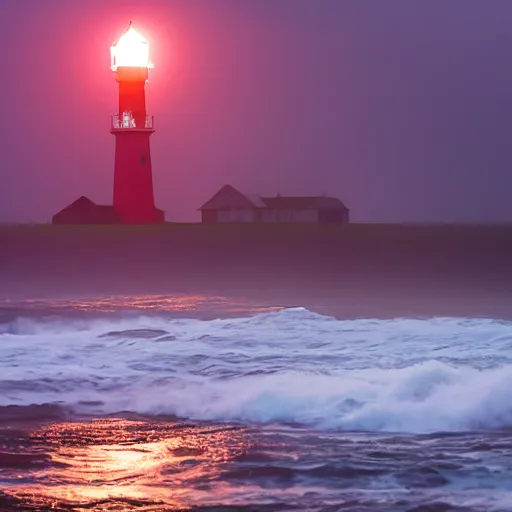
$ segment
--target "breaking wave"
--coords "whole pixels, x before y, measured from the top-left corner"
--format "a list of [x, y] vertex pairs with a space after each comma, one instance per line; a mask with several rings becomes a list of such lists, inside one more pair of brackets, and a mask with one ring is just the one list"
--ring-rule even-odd
[[70, 319], [63, 316], [40, 320], [18, 318], [0, 326], [0, 406], [43, 404], [59, 404], [78, 412], [101, 414], [126, 411], [148, 414], [168, 414], [190, 419], [262, 424], [287, 423], [323, 430], [387, 431], [425, 433], [430, 432], [512, 428], [512, 406], [508, 393], [512, 385], [512, 324], [496, 320], [451, 318], [374, 320], [340, 320], [316, 314], [300, 307], [240, 318], [208, 320], [137, 316], [102, 319]]

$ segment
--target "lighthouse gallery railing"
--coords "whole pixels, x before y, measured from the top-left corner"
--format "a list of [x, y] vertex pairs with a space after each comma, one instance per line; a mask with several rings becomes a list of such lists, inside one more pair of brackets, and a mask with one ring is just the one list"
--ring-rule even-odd
[[154, 125], [154, 120], [153, 116], [145, 116], [143, 126], [137, 125], [136, 121], [134, 116], [130, 113], [126, 112], [120, 115], [118, 114], [111, 116], [111, 128], [116, 130], [129, 129], [153, 129]]

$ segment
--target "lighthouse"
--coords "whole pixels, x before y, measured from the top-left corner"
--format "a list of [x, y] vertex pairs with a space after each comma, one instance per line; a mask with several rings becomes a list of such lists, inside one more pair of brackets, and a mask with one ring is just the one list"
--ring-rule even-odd
[[148, 80], [149, 69], [153, 67], [150, 59], [148, 42], [140, 33], [135, 30], [130, 22], [129, 28], [111, 48], [111, 67], [119, 87], [118, 112], [111, 117], [111, 132], [115, 137], [114, 182], [113, 191], [113, 206], [119, 217], [120, 222], [128, 224], [148, 224], [164, 222], [164, 213], [155, 207], [150, 146], [150, 138], [154, 131], [154, 116], [148, 115], [146, 107], [145, 86]]
[[147, 40], [135, 30], [130, 22], [129, 28], [111, 48], [111, 69], [119, 86], [118, 112], [111, 117], [110, 131], [115, 137], [113, 205], [100, 205], [85, 196], [81, 196], [52, 217], [52, 224], [152, 224], [165, 222], [165, 213], [155, 207], [154, 198], [150, 146], [150, 137], [154, 132], [153, 116], [148, 115], [146, 109], [145, 86], [148, 80], [149, 70], [152, 66], [149, 56], [149, 45]]

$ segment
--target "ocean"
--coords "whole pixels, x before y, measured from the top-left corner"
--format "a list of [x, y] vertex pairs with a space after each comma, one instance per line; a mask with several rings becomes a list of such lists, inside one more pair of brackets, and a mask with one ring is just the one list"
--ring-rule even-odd
[[488, 318], [348, 318], [328, 316], [306, 308], [238, 303], [219, 297], [158, 296], [49, 301], [3, 301], [0, 306], [0, 510], [153, 511], [178, 510], [278, 511], [283, 510], [334, 511], [512, 511], [512, 322]]

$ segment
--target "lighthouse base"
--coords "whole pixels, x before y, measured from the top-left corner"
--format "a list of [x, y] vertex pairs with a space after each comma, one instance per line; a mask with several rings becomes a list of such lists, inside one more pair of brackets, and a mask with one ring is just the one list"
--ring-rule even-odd
[[141, 212], [124, 212], [116, 210], [120, 219], [120, 223], [125, 224], [157, 224], [165, 222], [165, 213], [161, 210], [155, 207], [149, 211]]

